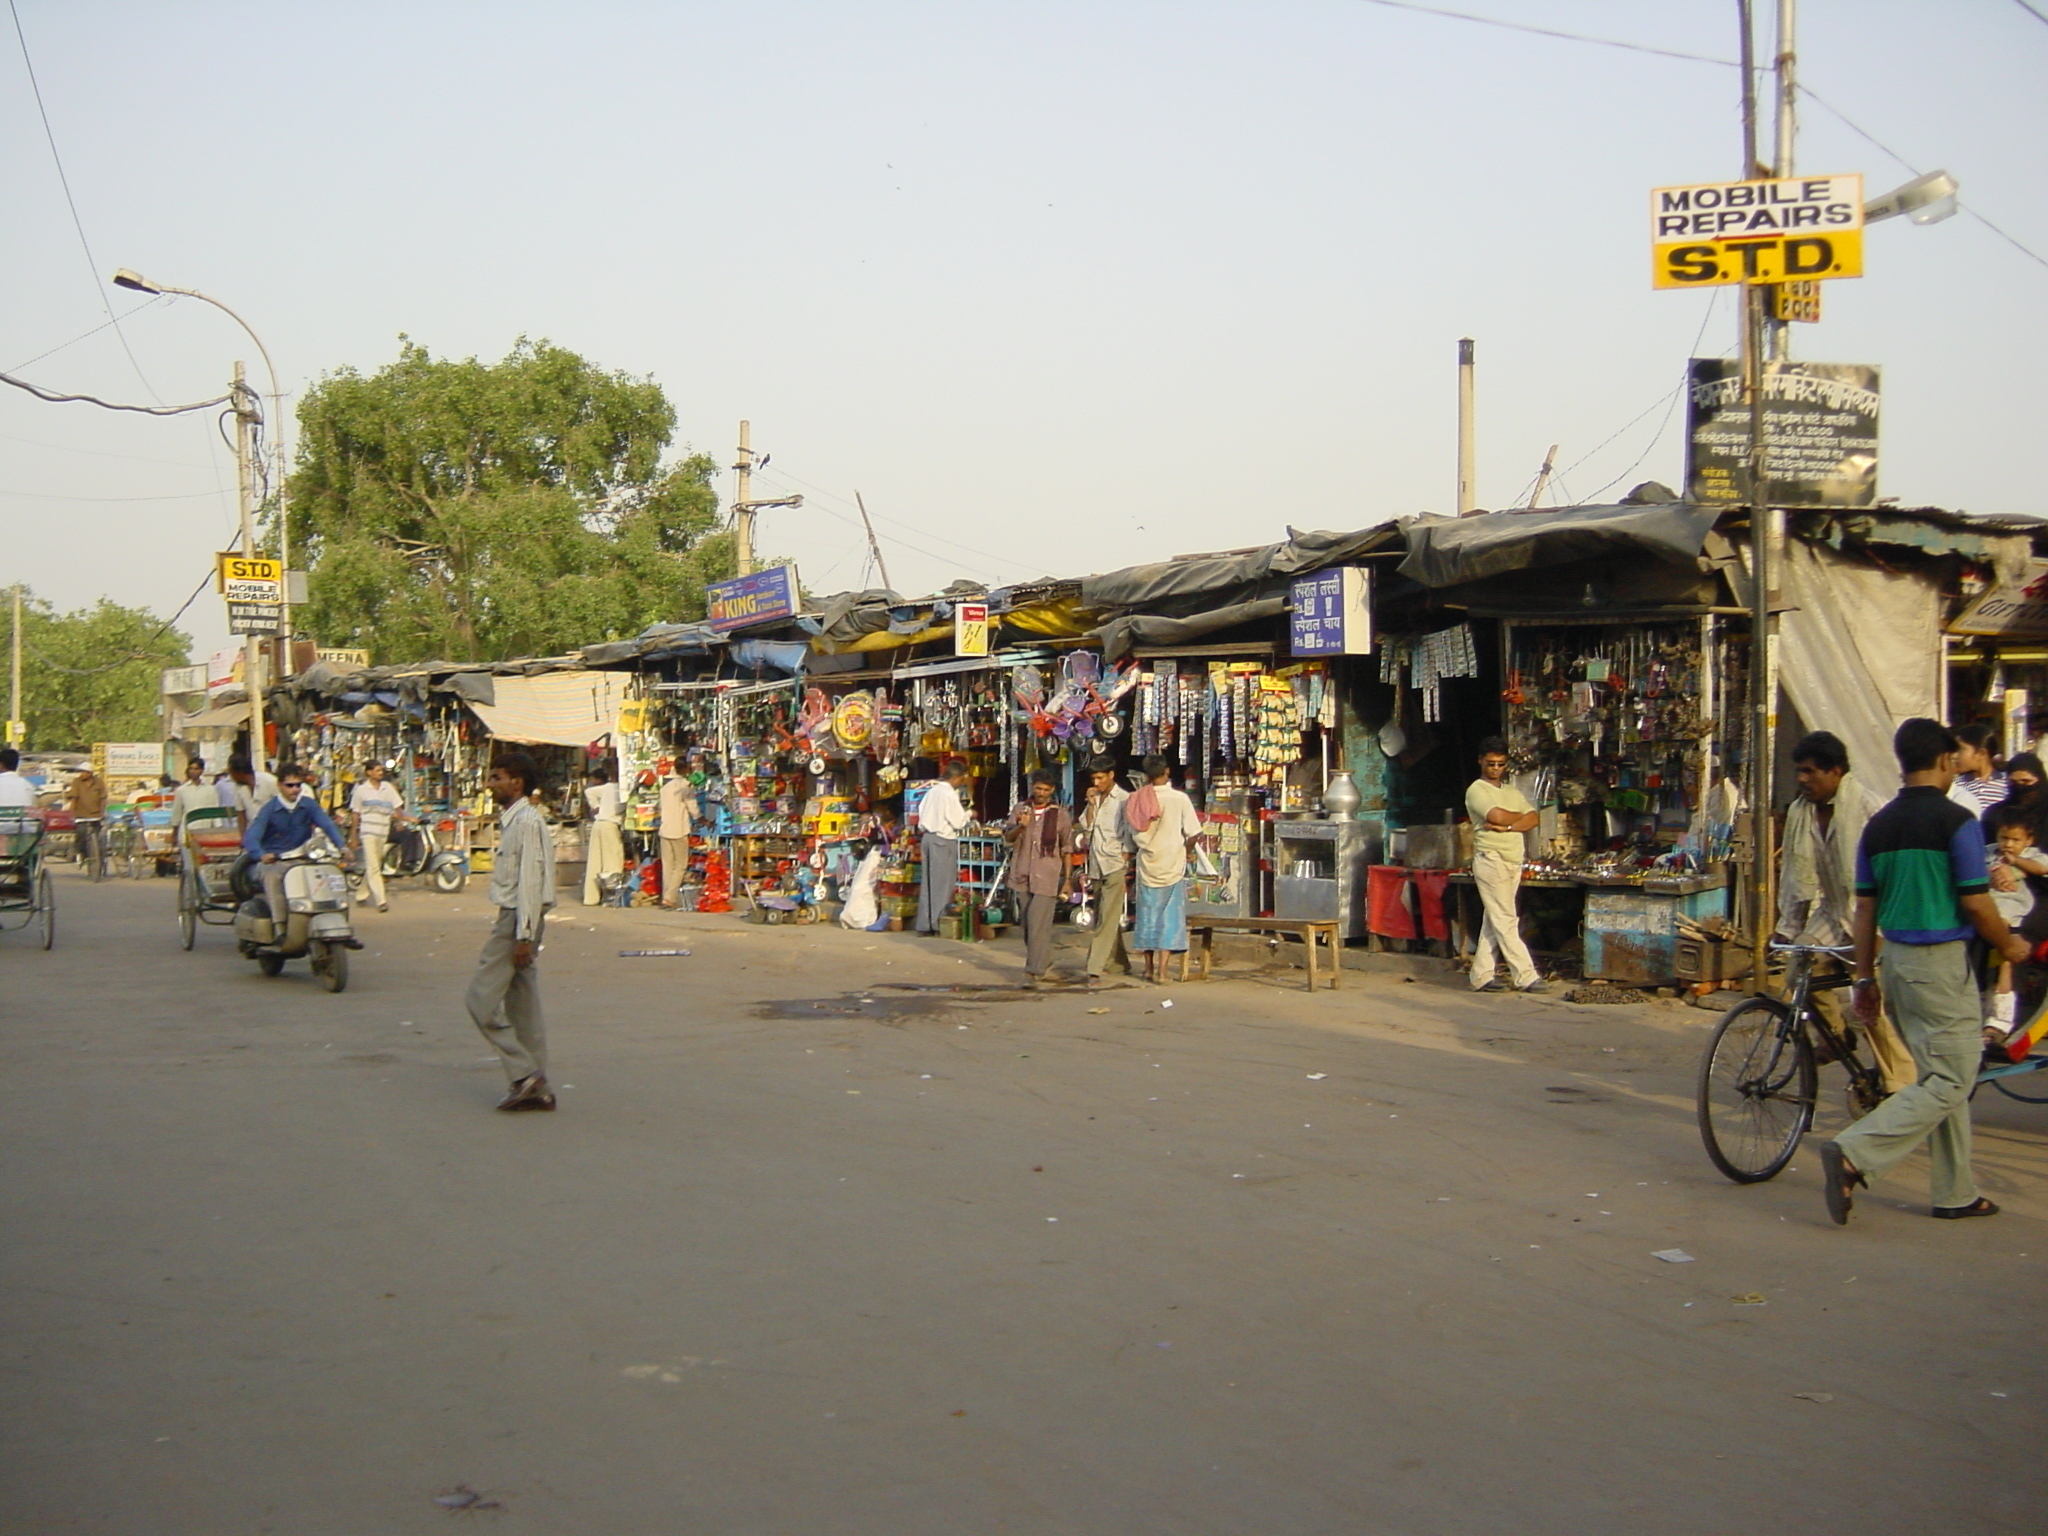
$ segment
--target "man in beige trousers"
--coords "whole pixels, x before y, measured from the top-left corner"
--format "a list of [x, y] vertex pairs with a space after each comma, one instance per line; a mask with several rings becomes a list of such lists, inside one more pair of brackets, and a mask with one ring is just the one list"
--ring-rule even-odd
[[1548, 990], [1520, 935], [1517, 897], [1525, 851], [1524, 834], [1538, 824], [1538, 814], [1519, 790], [1507, 782], [1509, 762], [1505, 740], [1497, 736], [1482, 740], [1477, 758], [1481, 776], [1468, 787], [1465, 804], [1474, 830], [1473, 878], [1485, 913], [1469, 976], [1473, 990], [1502, 991], [1495, 972], [1502, 962], [1509, 967], [1512, 988], [1528, 993]]

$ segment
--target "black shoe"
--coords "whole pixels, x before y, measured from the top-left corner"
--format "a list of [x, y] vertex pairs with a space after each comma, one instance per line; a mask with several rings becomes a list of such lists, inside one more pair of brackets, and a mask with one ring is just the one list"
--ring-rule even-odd
[[1960, 1207], [1931, 1207], [1934, 1218], [1952, 1220], [1991, 1216], [1999, 1213], [2000, 1207], [1989, 1199], [1981, 1197], [1968, 1205]]
[[1820, 1156], [1823, 1169], [1825, 1203], [1830, 1219], [1838, 1226], [1846, 1225], [1853, 1207], [1852, 1186], [1867, 1185], [1864, 1175], [1849, 1164], [1837, 1143], [1830, 1141], [1821, 1145]]

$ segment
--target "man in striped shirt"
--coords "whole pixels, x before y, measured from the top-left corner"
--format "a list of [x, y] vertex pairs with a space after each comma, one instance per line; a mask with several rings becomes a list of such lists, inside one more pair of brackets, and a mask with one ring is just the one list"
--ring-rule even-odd
[[511, 1089], [497, 1107], [506, 1111], [553, 1111], [557, 1104], [546, 1077], [547, 1045], [538, 985], [537, 962], [545, 913], [554, 905], [555, 877], [552, 843], [545, 820], [531, 797], [540, 782], [540, 768], [532, 755], [518, 751], [500, 753], [491, 764], [486, 785], [500, 809], [499, 836], [488, 894], [498, 913], [465, 1000], [472, 1019], [503, 1061]]
[[1978, 1195], [1971, 1170], [1970, 1094], [1975, 1084], [1982, 1049], [1980, 996], [1966, 943], [1974, 933], [2014, 964], [2029, 957], [2028, 942], [2011, 932], [1990, 897], [1984, 839], [1976, 817], [1948, 797], [1957, 769], [1958, 742], [1945, 725], [1920, 717], [1901, 724], [1893, 741], [1905, 785], [1897, 797], [1871, 817], [1860, 840], [1856, 879], [1854, 1008], [1867, 1024], [1887, 1007], [1918, 1069], [1918, 1078], [1820, 1148], [1829, 1217], [1838, 1225], [1847, 1223], [1853, 1188], [1887, 1172], [1925, 1141], [1930, 1151], [1933, 1216], [1946, 1219], [1995, 1215], [2000, 1207]]

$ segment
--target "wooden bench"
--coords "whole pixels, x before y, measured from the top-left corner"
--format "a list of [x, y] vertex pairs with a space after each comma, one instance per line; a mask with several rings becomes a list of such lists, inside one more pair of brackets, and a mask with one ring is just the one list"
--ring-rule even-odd
[[[1214, 931], [1293, 934], [1304, 943], [1307, 989], [1313, 993], [1318, 983], [1318, 951], [1324, 944], [1328, 947], [1329, 983], [1332, 990], [1338, 986], [1341, 972], [1339, 925], [1338, 920], [1254, 917], [1202, 917], [1188, 922], [1190, 938], [1200, 933], [1200, 979], [1207, 980], [1210, 974]], [[1192, 946], [1182, 954], [1182, 981], [1188, 980], [1189, 963], [1196, 953]]]

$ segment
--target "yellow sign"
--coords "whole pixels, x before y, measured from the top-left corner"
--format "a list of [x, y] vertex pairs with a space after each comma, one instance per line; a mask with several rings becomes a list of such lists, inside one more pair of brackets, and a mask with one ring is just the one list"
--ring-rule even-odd
[[223, 591], [230, 582], [264, 582], [281, 586], [284, 579], [284, 566], [281, 560], [230, 552], [217, 554], [217, 584]]
[[1818, 282], [1809, 280], [1781, 283], [1770, 288], [1770, 317], [1783, 322], [1817, 322], [1821, 321], [1822, 291]]
[[1651, 196], [1653, 286], [1660, 289], [1701, 287], [1746, 282], [1806, 282], [1862, 276], [1863, 197], [1859, 174], [1703, 184], [1655, 189]]
[[956, 603], [954, 609], [955, 633], [955, 656], [987, 656], [990, 652], [988, 604], [984, 601]]
[[367, 669], [369, 665], [369, 651], [364, 649], [320, 647], [316, 649], [316, 660], [336, 666], [363, 669]]

